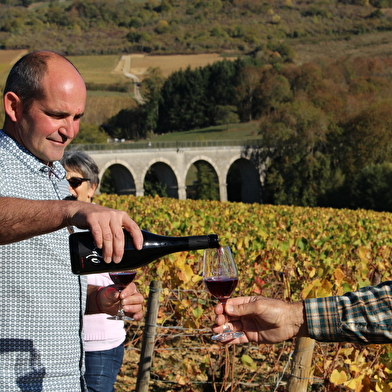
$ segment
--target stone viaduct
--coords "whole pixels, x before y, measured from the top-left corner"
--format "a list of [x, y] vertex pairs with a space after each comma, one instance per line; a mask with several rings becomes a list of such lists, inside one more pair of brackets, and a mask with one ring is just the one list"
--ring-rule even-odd
[[[142, 145], [123, 143], [116, 143], [102, 146], [98, 145], [85, 145], [82, 149], [88, 153], [96, 162], [100, 170], [100, 179], [108, 169], [114, 181], [117, 194], [132, 194], [138, 196], [144, 196], [144, 183], [147, 172], [152, 168], [159, 182], [166, 185], [167, 196], [179, 199], [187, 199], [187, 178], [192, 167], [195, 168], [201, 162], [206, 162], [215, 174], [218, 182], [221, 201], [239, 201], [247, 203], [261, 203], [261, 189], [262, 179], [256, 166], [248, 156], [246, 147], [239, 145], [227, 145], [217, 142], [190, 142], [191, 146], [186, 143], [146, 143]], [[233, 194], [238, 196], [233, 200]], [[232, 175], [228, 176], [231, 170]]]

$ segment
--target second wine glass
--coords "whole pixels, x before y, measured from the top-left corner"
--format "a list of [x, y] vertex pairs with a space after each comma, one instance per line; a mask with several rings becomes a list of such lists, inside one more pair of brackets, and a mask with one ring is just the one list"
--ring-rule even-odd
[[[135, 271], [123, 271], [119, 272], [110, 272], [109, 274], [114, 284], [116, 289], [120, 292], [130, 283], [134, 280], [136, 273]], [[121, 299], [120, 301], [118, 311], [116, 315], [107, 318], [111, 320], [116, 320], [133, 321], [134, 319], [125, 315], [121, 303]]]
[[[207, 249], [204, 251], [203, 266], [203, 280], [207, 290], [217, 299], [221, 302], [224, 309], [227, 300], [231, 295], [238, 283], [238, 272], [229, 246], [219, 247], [220, 248]], [[228, 324], [225, 324], [223, 333], [212, 336], [212, 340], [219, 341], [225, 341], [234, 339], [243, 336], [244, 332], [236, 332], [232, 331]]]

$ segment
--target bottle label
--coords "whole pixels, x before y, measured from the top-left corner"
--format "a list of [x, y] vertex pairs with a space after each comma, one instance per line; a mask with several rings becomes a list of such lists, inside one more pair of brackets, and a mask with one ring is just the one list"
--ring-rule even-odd
[[95, 245], [90, 254], [88, 254], [85, 256], [86, 262], [90, 262], [94, 264], [99, 264], [104, 261], [102, 256], [99, 252], [101, 251]]

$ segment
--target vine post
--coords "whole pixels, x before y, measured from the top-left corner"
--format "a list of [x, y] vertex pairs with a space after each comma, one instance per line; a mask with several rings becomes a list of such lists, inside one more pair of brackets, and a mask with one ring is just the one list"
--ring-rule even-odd
[[287, 392], [306, 392], [310, 378], [312, 360], [315, 342], [313, 339], [306, 337], [301, 337], [296, 340], [294, 353], [291, 368], [290, 375], [287, 386]]
[[159, 298], [162, 285], [160, 281], [153, 280], [150, 284], [150, 291], [148, 299], [146, 316], [147, 316], [143, 335], [143, 339], [136, 384], [135, 392], [148, 392], [154, 346], [156, 331], [156, 327], [159, 305]]

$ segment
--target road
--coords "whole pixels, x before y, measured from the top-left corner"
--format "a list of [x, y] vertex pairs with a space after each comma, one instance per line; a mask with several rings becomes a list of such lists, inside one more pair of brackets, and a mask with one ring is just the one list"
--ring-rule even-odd
[[140, 104], [144, 104], [145, 102], [140, 92], [140, 82], [139, 78], [135, 75], [130, 73], [129, 71], [131, 68], [131, 56], [127, 55], [123, 55], [121, 59], [122, 65], [122, 69], [123, 73], [125, 76], [134, 80], [134, 97], [136, 101]]

